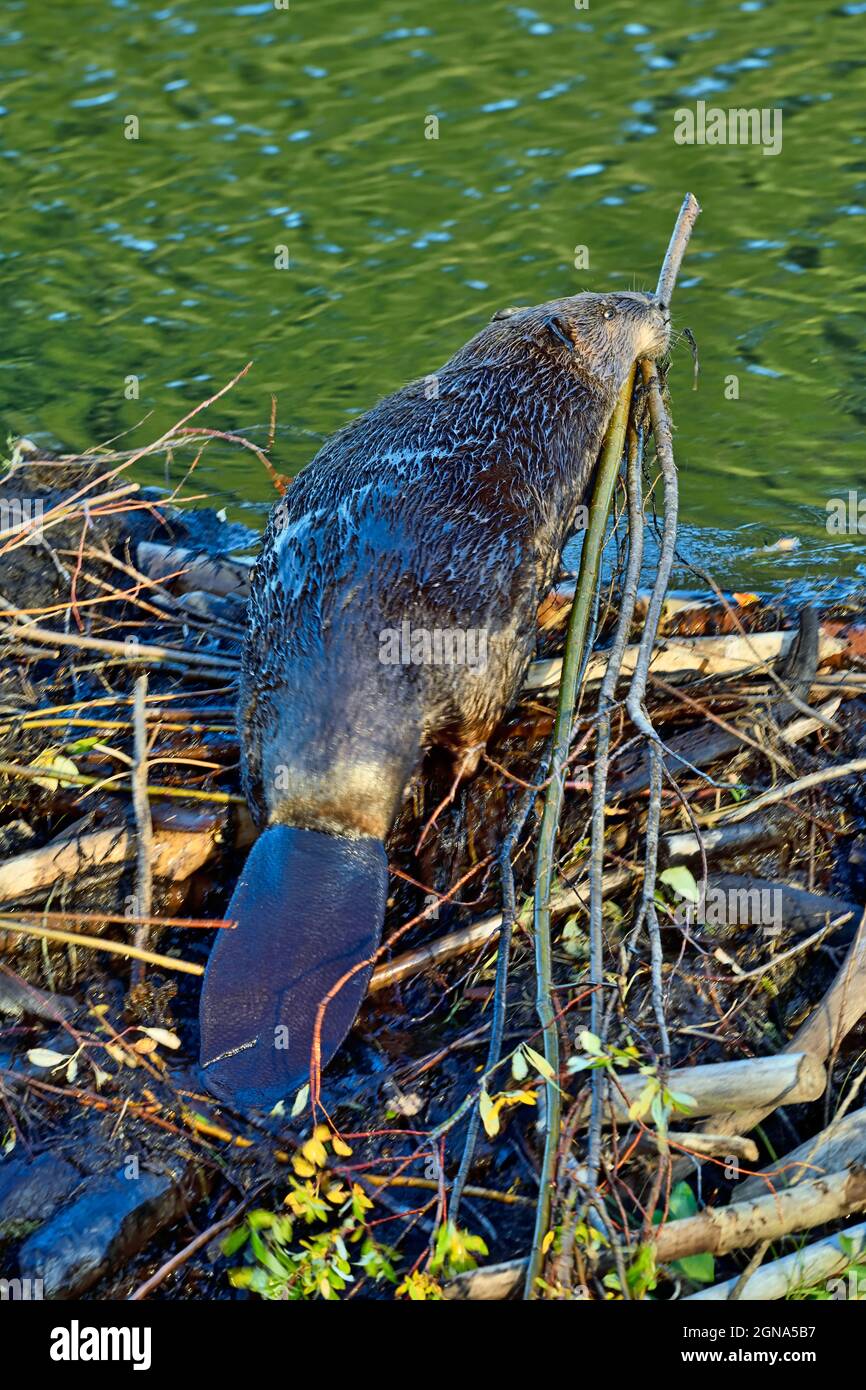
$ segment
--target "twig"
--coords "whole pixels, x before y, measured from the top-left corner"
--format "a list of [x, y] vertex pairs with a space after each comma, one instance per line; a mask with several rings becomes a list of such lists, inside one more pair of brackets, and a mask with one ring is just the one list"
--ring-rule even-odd
[[[470, 926], [455, 931], [417, 948], [399, 955], [374, 969], [367, 992], [374, 993], [397, 984], [419, 973], [486, 945], [496, 938], [501, 928], [502, 914], [496, 914]], [[549, 903], [552, 917], [585, 906], [584, 900], [576, 890], [569, 889], [555, 895]], [[627, 886], [634, 876], [634, 870], [610, 870], [604, 877], [603, 891], [609, 893]], [[527, 925], [529, 917], [523, 908], [516, 918], [518, 925]]]
[[[133, 788], [128, 784], [115, 782], [108, 778], [68, 772], [64, 769], [51, 766], [29, 766], [0, 762], [0, 774], [34, 780], [56, 777], [58, 782], [78, 786], [109, 786], [113, 792], [119, 791], [130, 792]], [[235, 804], [246, 805], [246, 799], [239, 794], [151, 784], [147, 786], [148, 796], [198, 800], [220, 804]]]
[[[123, 924], [136, 925], [140, 923], [161, 928], [176, 928], [209, 930], [234, 926], [234, 922], [229, 919], [191, 918], [179, 918], [163, 916], [144, 918], [134, 915], [75, 911], [55, 912], [39, 909], [39, 915], [42, 922], [62, 925], [66, 923]], [[33, 915], [25, 910], [10, 910], [0, 909], [0, 932], [7, 921], [14, 923]]]
[[772, 788], [749, 801], [739, 803], [732, 807], [726, 807], [706, 818], [707, 823], [723, 822], [727, 824], [738, 821], [767, 806], [787, 799], [798, 792], [842, 778], [866, 771], [866, 758], [859, 758], [849, 762], [828, 767], [808, 774], [794, 781]]
[[[143, 919], [151, 916], [153, 892], [152, 865], [153, 830], [148, 791], [148, 737], [146, 719], [146, 701], [148, 678], [145, 672], [136, 679], [134, 690], [133, 723], [134, 731], [134, 761], [131, 775], [132, 797], [137, 833], [136, 862], [136, 911]], [[134, 944], [138, 950], [146, 950], [149, 934], [146, 921], [136, 926]], [[144, 978], [144, 963], [140, 958], [132, 967], [131, 980], [133, 985], [140, 984]]]
[[753, 1273], [757, 1270], [771, 1244], [770, 1239], [761, 1242], [754, 1252], [748, 1263], [727, 1296], [728, 1301], [738, 1301], [743, 1295], [745, 1287]]
[[[598, 700], [598, 722], [596, 740], [596, 763], [593, 781], [590, 868], [590, 982], [594, 987], [590, 1009], [590, 1030], [600, 1036], [602, 1012], [603, 943], [602, 932], [604, 887], [603, 869], [605, 818], [610, 742], [610, 708], [614, 699], [635, 606], [643, 554], [641, 480], [643, 456], [643, 433], [632, 432], [627, 464], [627, 494], [629, 514], [629, 555], [618, 622]], [[588, 1142], [587, 1167], [587, 1186], [592, 1189], [596, 1185], [600, 1154], [604, 1081], [602, 1069], [598, 1069], [592, 1076], [593, 1109]], [[563, 1270], [570, 1269], [570, 1263], [562, 1261]]]
[[661, 1046], [661, 1066], [664, 1070], [670, 1063], [670, 1045], [664, 1010], [660, 929], [655, 901], [655, 892], [658, 852], [662, 781], [662, 760], [660, 746], [654, 742], [651, 746], [650, 793], [645, 840], [645, 866], [641, 912], [648, 928], [651, 958], [652, 1000]]
[[[363, 1179], [374, 1187], [381, 1188], [395, 1186], [435, 1191], [439, 1191], [439, 1184], [437, 1180], [399, 1174], [385, 1176], [381, 1175], [365, 1174]], [[495, 1190], [471, 1185], [463, 1187], [463, 1195], [467, 1197], [498, 1202], [504, 1205], [534, 1207], [532, 1199], [514, 1193], [500, 1192]], [[456, 1221], [453, 1205], [451, 1211], [451, 1220]]]
[[559, 1042], [552, 1001], [552, 955], [550, 931], [550, 899], [554, 873], [555, 849], [574, 711], [578, 675], [581, 666], [612, 496], [623, 450], [634, 378], [633, 367], [621, 389], [610, 423], [600, 461], [581, 558], [579, 574], [567, 632], [547, 788], [537, 854], [534, 915], [536, 966], [536, 1009], [543, 1033], [545, 1058], [551, 1074], [545, 1079], [545, 1142], [533, 1243], [526, 1274], [525, 1298], [534, 1299], [543, 1257], [543, 1243], [549, 1227], [561, 1117]]
[[[654, 365], [642, 362], [642, 373], [650, 398], [650, 414], [665, 483], [665, 537], [627, 700], [627, 708], [635, 726], [653, 740], [651, 770], [653, 774], [648, 822], [642, 917], [648, 921], [652, 953], [653, 999], [664, 1061], [669, 1059], [670, 1050], [663, 1009], [659, 926], [655, 910], [654, 894], [661, 798], [661, 753], [655, 743], [655, 733], [643, 710], [649, 663], [674, 556], [676, 537], [676, 476], [668, 426]], [[629, 513], [629, 558], [619, 619], [599, 696], [593, 790], [590, 865], [590, 982], [599, 987], [603, 976], [603, 852], [610, 735], [610, 710], [621, 669], [636, 598], [643, 551], [643, 522], [640, 492], [641, 436], [633, 437], [627, 468], [627, 490]], [[668, 308], [676, 280], [700, 207], [693, 194], [686, 194], [662, 265], [656, 292], [661, 307]], [[596, 1188], [601, 1147], [604, 1076], [600, 1068], [592, 1079], [587, 1185], [590, 1192]], [[602, 1032], [602, 1004], [600, 987], [592, 994], [590, 1028], [596, 1035]], [[573, 1223], [569, 1223], [564, 1239], [564, 1250], [573, 1242]], [[564, 1258], [559, 1264], [568, 1278], [571, 1261]], [[533, 1277], [531, 1258], [528, 1279]]]
[[169, 1275], [175, 1272], [199, 1250], [207, 1245], [237, 1220], [252, 1201], [256, 1199], [266, 1184], [262, 1183], [252, 1192], [247, 1194], [230, 1212], [227, 1216], [216, 1222], [198, 1235], [194, 1239], [157, 1269], [154, 1274], [137, 1287], [129, 1296], [128, 1301], [141, 1301], [148, 1297]]
[[204, 974], [204, 967], [198, 964], [140, 949], [133, 945], [63, 930], [10, 921], [6, 917], [0, 925], [0, 930], [14, 932], [47, 940], [60, 942], [143, 961], [164, 968], [199, 976]]
[[[511, 857], [515, 843], [521, 831], [530, 805], [532, 792], [525, 792], [518, 801], [517, 813], [500, 850], [500, 867], [503, 907], [498, 943], [493, 1012], [487, 1057], [483, 1075], [489, 1074], [499, 1063], [505, 1026], [509, 963], [512, 935], [516, 915], [515, 892]], [[480, 1111], [477, 1106], [470, 1114], [461, 1163], [452, 1190], [450, 1206], [450, 1218], [456, 1225], [461, 1201], [472, 1165], [480, 1122]]]
[[[192, 419], [227, 393], [244, 377], [253, 365], [251, 360], [227, 383], [214, 394], [191, 409], [170, 429], [155, 441], [131, 453], [119, 455], [123, 460], [117, 467], [85, 483], [73, 494], [64, 498], [41, 516], [33, 517], [24, 528], [24, 532], [37, 528], [41, 533], [59, 512], [68, 510], [71, 505], [100, 484], [126, 470], [141, 458], [159, 451]], [[0, 550], [0, 554], [27, 543], [26, 539], [18, 540], [14, 537]], [[104, 461], [98, 453], [78, 457], [74, 462], [81, 463], [91, 456], [95, 465]]]
[[687, 193], [684, 198], [662, 266], [656, 290], [657, 299], [665, 307], [669, 307], [676, 280], [697, 218], [701, 210], [699, 203], [693, 194]]
[[649, 667], [669, 580], [675, 557], [678, 497], [676, 474], [670, 425], [664, 405], [655, 364], [645, 361], [641, 365], [644, 383], [647, 388], [657, 456], [663, 473], [665, 509], [663, 537], [656, 577], [649, 602], [632, 679], [626, 701], [627, 710], [632, 721], [648, 740], [655, 742], [659, 739], [645, 712], [644, 703]]
[[0, 629], [0, 635], [14, 639], [22, 638], [28, 641], [95, 651], [121, 658], [131, 664], [150, 662], [176, 665], [185, 669], [193, 667], [224, 677], [239, 671], [239, 662], [219, 655], [143, 643], [131, 638], [121, 642], [41, 629], [22, 620], [17, 626], [3, 625]]

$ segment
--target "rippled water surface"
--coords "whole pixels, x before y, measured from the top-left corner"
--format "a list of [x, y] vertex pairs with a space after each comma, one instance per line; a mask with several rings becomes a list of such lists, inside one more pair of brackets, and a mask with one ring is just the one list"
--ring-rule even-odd
[[[319, 439], [410, 377], [431, 372], [503, 304], [535, 302], [581, 288], [652, 287], [682, 193], [691, 187], [705, 207], [675, 302], [675, 318], [699, 338], [701, 389], [692, 393], [690, 352], [681, 344], [672, 373], [686, 548], [726, 578], [763, 582], [860, 574], [864, 538], [827, 536], [826, 499], [865, 487], [862, 434], [866, 411], [864, 231], [866, 227], [866, 3], [826, 5], [800, 0], [655, 0], [639, 5], [607, 0], [580, 11], [565, 0], [540, 0], [532, 7], [453, 0], [350, 4], [327, 0], [235, 4], [74, 0], [65, 6], [1, 0], [0, 119], [4, 217], [0, 241], [4, 331], [0, 367], [0, 419], [8, 433], [46, 431], [75, 448], [108, 439], [148, 418], [132, 439], [152, 438], [254, 359], [213, 423], [265, 431], [272, 391], [279, 399], [276, 465], [293, 473], [310, 458]], [[784, 113], [782, 153], [768, 158], [759, 146], [677, 145], [674, 111], [700, 100], [719, 106], [778, 108]], [[223, 453], [204, 460], [206, 485], [258, 510], [274, 494], [256, 460]], [[755, 554], [781, 537], [800, 538], [800, 550]], [[588, 247], [589, 269], [574, 270], [574, 246]], [[140, 377], [140, 400], [124, 399], [128, 376]], [[123, 138], [129, 115], [141, 124], [137, 141]], [[726, 378], [738, 377], [740, 399], [726, 399]], [[430, 115], [439, 118], [438, 140], [424, 138]], [[274, 266], [277, 247], [286, 247], [289, 269]]]

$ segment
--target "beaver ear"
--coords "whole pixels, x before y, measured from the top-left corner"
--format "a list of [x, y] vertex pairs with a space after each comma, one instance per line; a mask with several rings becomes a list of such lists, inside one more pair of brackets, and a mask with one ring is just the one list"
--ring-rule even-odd
[[491, 322], [507, 319], [525, 310], [528, 306], [509, 306], [501, 309], [495, 312], [491, 319]]
[[564, 319], [556, 315], [549, 315], [543, 322], [543, 327], [547, 330], [551, 337], [564, 345], [573, 353], [575, 346], [574, 341], [568, 330], [568, 324]]

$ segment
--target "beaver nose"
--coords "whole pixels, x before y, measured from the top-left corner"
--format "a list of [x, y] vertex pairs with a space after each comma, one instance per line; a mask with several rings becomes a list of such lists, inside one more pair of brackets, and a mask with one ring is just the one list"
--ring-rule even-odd
[[658, 308], [666, 319], [669, 319], [670, 304], [653, 292], [646, 292], [646, 298], [650, 304]]

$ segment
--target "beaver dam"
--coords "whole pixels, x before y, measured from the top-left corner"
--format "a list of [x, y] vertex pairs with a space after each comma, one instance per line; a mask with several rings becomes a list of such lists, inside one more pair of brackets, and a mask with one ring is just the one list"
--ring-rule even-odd
[[[253, 449], [283, 490], [267, 452], [215, 424], [217, 396], [144, 450], [54, 456], [25, 439], [13, 447], [0, 485], [3, 660], [0, 693], [0, 1245], [4, 1277], [40, 1281], [48, 1298], [332, 1298], [769, 1299], [816, 1295], [863, 1264], [866, 1201], [864, 828], [866, 751], [866, 595], [825, 607], [722, 591], [675, 556], [675, 488], [661, 369], [643, 367], [605, 450], [613, 499], [611, 579], [595, 583], [607, 509], [595, 495], [579, 576], [564, 573], [537, 613], [537, 650], [521, 698], [489, 742], [475, 777], [454, 788], [451, 769], [430, 755], [412, 782], [389, 845], [387, 927], [360, 1017], [336, 1059], [269, 1112], [237, 1113], [205, 1091], [197, 1066], [200, 977], [255, 831], [240, 790], [234, 704], [255, 537], [198, 504], [196, 465], [206, 450]], [[170, 494], [135, 482], [143, 456], [189, 461], [183, 485]], [[661, 532], [658, 582], [650, 594], [638, 590], [644, 528]]]

